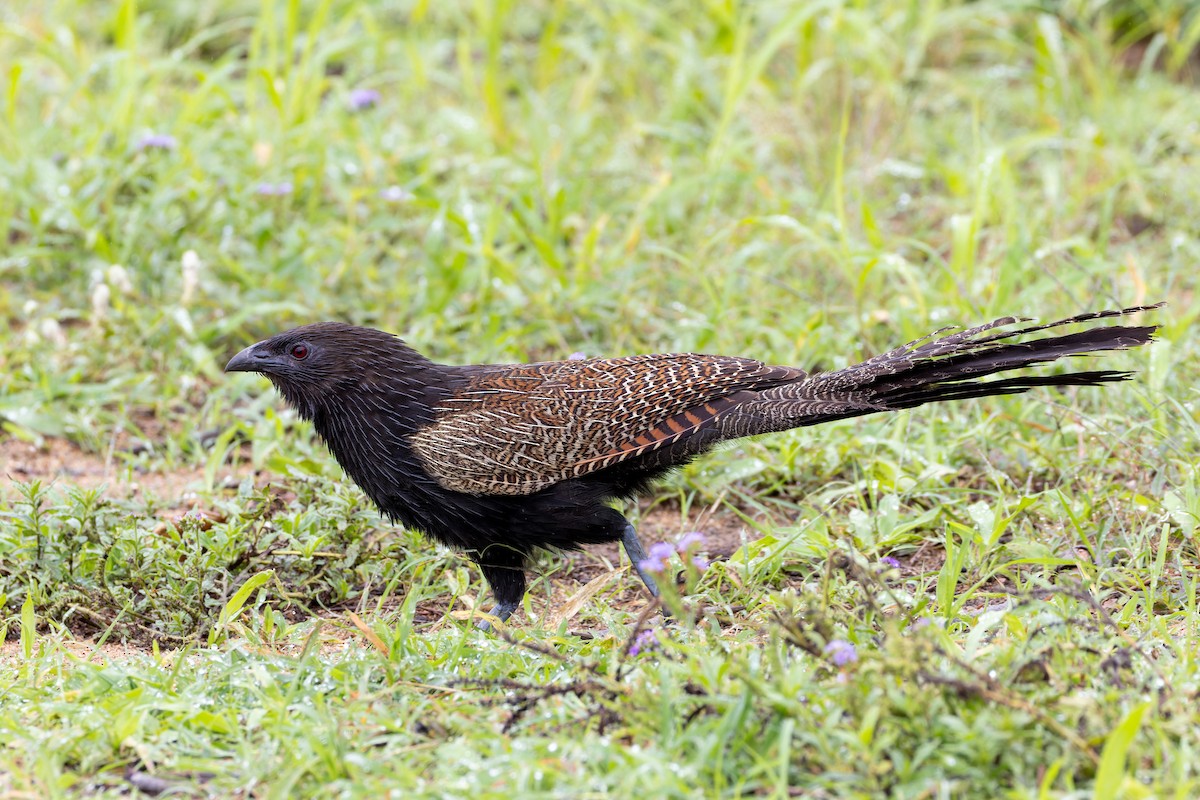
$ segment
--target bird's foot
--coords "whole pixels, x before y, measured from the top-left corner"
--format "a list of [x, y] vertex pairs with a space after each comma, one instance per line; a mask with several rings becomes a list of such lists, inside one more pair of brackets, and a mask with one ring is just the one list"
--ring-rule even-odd
[[642, 562], [646, 561], [648, 557], [639, 540], [636, 530], [632, 524], [627, 523], [622, 536], [621, 542], [632, 563], [633, 568], [645, 585], [651, 595], [656, 598], [660, 596], [660, 592], [654, 577], [642, 566]]
[[[505, 622], [520, 605], [516, 602], [500, 602], [489, 612], [489, 617], [494, 617], [500, 622]], [[490, 619], [486, 618], [477, 623], [477, 628], [482, 631], [489, 632], [493, 630], [493, 626]]]

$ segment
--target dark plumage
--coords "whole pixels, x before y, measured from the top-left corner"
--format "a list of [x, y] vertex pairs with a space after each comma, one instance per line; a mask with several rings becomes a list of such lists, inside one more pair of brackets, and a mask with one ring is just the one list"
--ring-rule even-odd
[[1011, 317], [952, 334], [941, 331], [845, 369], [819, 375], [738, 357], [675, 354], [501, 365], [453, 366], [433, 363], [389, 333], [332, 322], [302, 326], [248, 347], [230, 360], [225, 370], [257, 372], [267, 376], [302, 417], [311, 421], [343, 468], [391, 520], [422, 532], [478, 561], [497, 599], [496, 617], [507, 618], [524, 597], [526, 561], [537, 548], [569, 548], [620, 540], [652, 595], [658, 592], [652, 579], [637, 566], [645, 556], [632, 526], [607, 502], [643, 493], [656, 477], [726, 440], [940, 401], [1023, 392], [1037, 386], [1096, 385], [1128, 378], [1129, 372], [1096, 371], [984, 380], [985, 376], [1070, 356], [1139, 346], [1150, 342], [1156, 327], [1097, 326], [1072, 334], [1016, 339], [1046, 329], [1146, 310], [1151, 306], [1081, 315], [1045, 325], [994, 331], [1019, 321]]

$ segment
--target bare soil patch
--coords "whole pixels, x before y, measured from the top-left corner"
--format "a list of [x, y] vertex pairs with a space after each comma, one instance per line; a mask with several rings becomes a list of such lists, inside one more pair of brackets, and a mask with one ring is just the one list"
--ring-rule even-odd
[[[204, 471], [199, 468], [184, 468], [162, 471], [130, 466], [118, 460], [107, 458], [88, 452], [66, 439], [45, 437], [37, 444], [13, 437], [0, 439], [0, 474], [4, 479], [0, 484], [0, 495], [11, 496], [15, 493], [14, 482], [40, 481], [89, 489], [104, 486], [109, 494], [125, 499], [147, 495], [178, 504], [203, 481]], [[219, 478], [238, 478], [252, 470], [244, 465], [237, 469], [225, 468]]]
[[[149, 649], [133, 643], [107, 642], [97, 647], [93, 641], [85, 639], [62, 639], [56, 641], [56, 647], [61, 646], [70, 656], [79, 660], [100, 664], [108, 660], [121, 660], [145, 655]], [[5, 669], [18, 667], [25, 661], [21, 643], [15, 640], [0, 641], [0, 667]]]

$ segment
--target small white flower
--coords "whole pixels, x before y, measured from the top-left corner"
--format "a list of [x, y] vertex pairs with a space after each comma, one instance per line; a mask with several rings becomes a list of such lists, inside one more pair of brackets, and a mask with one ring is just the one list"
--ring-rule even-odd
[[40, 321], [38, 328], [38, 332], [42, 338], [60, 347], [65, 347], [67, 344], [67, 338], [62, 328], [56, 319], [52, 318], [46, 318]]
[[391, 185], [379, 191], [379, 197], [384, 200], [389, 202], [398, 203], [404, 202], [413, 198], [412, 194], [399, 186]]
[[202, 263], [197, 253], [193, 250], [187, 250], [182, 257], [182, 285], [181, 304], [186, 306], [190, 303], [199, 285], [199, 279]]
[[106, 283], [101, 282], [96, 284], [93, 288], [91, 294], [92, 318], [93, 324], [102, 324], [107, 318], [111, 296], [111, 291]]
[[119, 292], [124, 295], [129, 295], [133, 293], [134, 288], [128, 272], [121, 264], [111, 264], [106, 271], [107, 282]]

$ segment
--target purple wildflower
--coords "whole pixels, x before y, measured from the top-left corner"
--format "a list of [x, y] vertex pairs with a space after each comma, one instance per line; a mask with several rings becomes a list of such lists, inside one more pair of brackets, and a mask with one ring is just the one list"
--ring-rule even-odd
[[640, 561], [638, 566], [642, 569], [651, 572], [663, 572], [666, 568], [666, 561], [674, 554], [675, 550], [670, 544], [664, 543], [655, 543], [650, 548], [647, 558]]
[[256, 194], [269, 197], [274, 196], [284, 196], [290, 194], [293, 190], [293, 184], [290, 182], [283, 182], [275, 184], [265, 182], [257, 185], [255, 189]]
[[691, 562], [696, 569], [702, 572], [707, 569], [709, 565], [709, 561], [705, 558], [701, 556], [694, 556]]
[[898, 568], [902, 565], [899, 560], [890, 556], [886, 556], [880, 559], [881, 564], [888, 568]]
[[638, 633], [629, 649], [629, 656], [635, 656], [644, 650], [652, 648], [657, 642], [657, 638], [654, 630], [650, 629], [644, 629]]
[[835, 666], [842, 667], [857, 661], [858, 656], [855, 648], [853, 644], [847, 641], [838, 639], [833, 639], [824, 647], [824, 652], [830, 659]]
[[371, 109], [378, 104], [381, 98], [380, 92], [374, 89], [364, 88], [358, 88], [351, 91], [349, 95], [349, 104], [352, 110], [357, 111], [363, 111]]
[[177, 146], [177, 141], [175, 137], [167, 134], [158, 134], [152, 133], [144, 136], [137, 142], [136, 148], [138, 151], [153, 150], [162, 150], [167, 151], [174, 150]]
[[668, 543], [662, 542], [651, 544], [649, 551], [650, 558], [667, 559], [675, 553], [675, 548]]
[[568, 356], [568, 360], [575, 361], [585, 360], [587, 357], [585, 353], [581, 352], [573, 352]]
[[389, 202], [398, 203], [411, 199], [413, 195], [402, 188], [398, 186], [393, 185], [380, 190], [379, 197], [384, 200]]
[[706, 544], [706, 537], [701, 531], [691, 531], [682, 535], [677, 542], [677, 549], [681, 552], [686, 552], [695, 549], [703, 549]]

